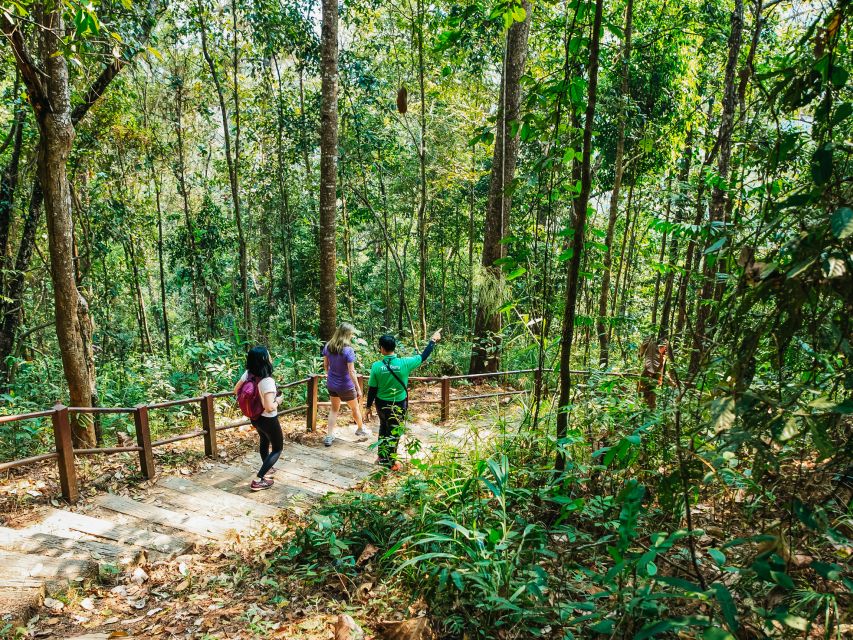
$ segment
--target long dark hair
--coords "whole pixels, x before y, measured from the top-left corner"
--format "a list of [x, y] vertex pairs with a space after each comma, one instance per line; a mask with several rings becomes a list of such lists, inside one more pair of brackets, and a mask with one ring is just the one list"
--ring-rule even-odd
[[260, 379], [272, 376], [273, 371], [273, 367], [270, 355], [268, 349], [264, 346], [254, 346], [247, 354], [246, 363], [246, 369], [250, 374]]

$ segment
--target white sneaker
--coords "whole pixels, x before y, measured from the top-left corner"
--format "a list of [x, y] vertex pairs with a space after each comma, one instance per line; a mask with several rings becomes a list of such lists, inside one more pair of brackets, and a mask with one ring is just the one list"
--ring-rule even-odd
[[364, 437], [366, 438], [371, 436], [372, 434], [369, 430], [362, 428], [355, 430], [355, 435], [359, 437]]
[[331, 446], [335, 439], [335, 437], [330, 435], [327, 435], [323, 440], [323, 444], [328, 447]]

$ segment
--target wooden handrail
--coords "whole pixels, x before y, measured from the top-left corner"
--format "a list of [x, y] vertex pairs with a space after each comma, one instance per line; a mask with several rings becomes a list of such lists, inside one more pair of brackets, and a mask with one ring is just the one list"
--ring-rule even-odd
[[[217, 426], [214, 408], [214, 400], [233, 396], [233, 391], [207, 393], [201, 396], [139, 405], [135, 407], [66, 407], [58, 404], [52, 409], [20, 415], [0, 416], [0, 425], [23, 420], [52, 417], [56, 451], [23, 459], [0, 463], [0, 472], [54, 459], [58, 462], [62, 495], [70, 502], [76, 502], [78, 492], [74, 460], [75, 455], [107, 455], [115, 453], [139, 453], [141, 475], [147, 479], [154, 477], [154, 463], [153, 448], [200, 436], [204, 436], [205, 456], [215, 458], [217, 452], [216, 433], [251, 423], [247, 418]], [[129, 414], [133, 416], [137, 445], [123, 447], [74, 449], [71, 440], [70, 414]], [[441, 404], [441, 421], [448, 421], [450, 403], [454, 402], [523, 394], [527, 390], [522, 390], [452, 397], [450, 384], [454, 380], [475, 379], [553, 371], [549, 369], [524, 369], [476, 374], [444, 376], [414, 376], [409, 379], [416, 382], [441, 382], [441, 399], [413, 399], [411, 404]], [[151, 442], [149, 410], [194, 404], [199, 403], [202, 429]], [[318, 408], [330, 404], [318, 401], [318, 388], [323, 375], [313, 372], [308, 377], [280, 385], [280, 390], [306, 385], [306, 404], [279, 411], [280, 416], [306, 411], [306, 427], [310, 432], [316, 429]], [[599, 375], [637, 378], [637, 374], [619, 372], [571, 371], [573, 375]], [[359, 384], [364, 385], [364, 376], [359, 373]]]
[[0, 416], [0, 424], [9, 423], [23, 420], [34, 419], [51, 416], [56, 412], [55, 408], [50, 410], [47, 410], [25, 414]]

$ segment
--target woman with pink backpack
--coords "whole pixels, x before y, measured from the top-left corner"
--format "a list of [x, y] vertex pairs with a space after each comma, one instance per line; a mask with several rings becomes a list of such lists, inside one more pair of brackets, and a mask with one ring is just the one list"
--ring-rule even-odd
[[247, 353], [246, 369], [234, 389], [241, 410], [250, 420], [260, 437], [260, 453], [262, 464], [256, 476], [251, 483], [251, 491], [258, 491], [268, 489], [273, 485], [273, 481], [265, 476], [274, 474], [273, 467], [280, 455], [283, 448], [283, 434], [278, 419], [277, 410], [280, 402], [275, 382], [272, 377], [273, 367], [268, 349], [263, 346], [255, 346]]

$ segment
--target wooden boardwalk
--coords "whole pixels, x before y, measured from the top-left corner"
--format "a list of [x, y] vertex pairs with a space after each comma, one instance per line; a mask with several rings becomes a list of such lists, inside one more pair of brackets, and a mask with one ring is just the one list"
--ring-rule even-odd
[[[70, 582], [94, 581], [130, 571], [147, 561], [173, 558], [201, 545], [217, 543], [237, 534], [249, 534], [276, 518], [282, 509], [302, 510], [327, 493], [351, 490], [377, 470], [375, 448], [370, 448], [377, 438], [359, 442], [348, 428], [339, 430], [340, 435], [332, 447], [286, 442], [274, 476], [273, 488], [253, 493], [248, 487], [259, 466], [258, 454], [252, 454], [232, 465], [219, 464], [190, 478], [182, 476], [161, 476], [134, 497], [106, 493], [98, 495], [91, 503], [73, 509], [40, 508], [24, 528], [0, 528], [0, 627], [7, 622], [22, 623], [42, 607], [46, 593], [63, 589]], [[426, 423], [409, 424], [409, 435], [422, 441], [425, 456], [431, 445], [442, 440], [458, 443], [468, 428], [444, 428]]]

